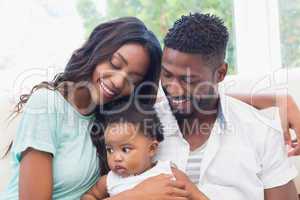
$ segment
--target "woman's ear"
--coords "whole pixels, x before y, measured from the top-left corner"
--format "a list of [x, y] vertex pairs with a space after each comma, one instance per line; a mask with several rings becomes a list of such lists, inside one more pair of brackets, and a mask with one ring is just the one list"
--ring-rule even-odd
[[159, 143], [157, 140], [154, 140], [150, 143], [149, 148], [149, 153], [151, 157], [154, 157], [156, 155]]

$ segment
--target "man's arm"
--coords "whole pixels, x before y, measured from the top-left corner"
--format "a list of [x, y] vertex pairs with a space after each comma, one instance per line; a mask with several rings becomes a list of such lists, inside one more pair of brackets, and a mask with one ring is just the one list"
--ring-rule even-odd
[[135, 188], [120, 193], [115, 196], [104, 199], [107, 200], [190, 200], [189, 195], [190, 197], [190, 193], [185, 190], [186, 186], [183, 182], [176, 180], [172, 180], [172, 176], [170, 175], [169, 175], [162, 174], [157, 176], [151, 177], [145, 180], [141, 183], [134, 187]]
[[293, 181], [291, 181], [286, 184], [281, 186], [268, 189], [265, 189], [264, 192], [265, 196], [265, 200], [298, 200], [298, 198], [296, 189], [295, 185]]
[[[289, 156], [300, 155], [300, 110], [293, 98], [289, 95], [266, 95], [268, 94], [262, 95], [258, 95], [236, 94], [227, 94], [230, 96], [238, 99], [248, 104], [253, 106], [258, 109], [263, 109], [275, 106], [279, 108], [281, 123], [284, 133], [284, 138], [286, 143], [290, 145], [293, 148], [289, 152]], [[294, 130], [297, 136], [297, 142], [291, 142], [291, 135], [289, 130], [290, 128]]]
[[81, 197], [81, 200], [92, 200], [103, 199], [107, 197], [108, 197], [106, 182], [106, 180], [107, 176], [102, 176], [94, 186], [86, 193]]

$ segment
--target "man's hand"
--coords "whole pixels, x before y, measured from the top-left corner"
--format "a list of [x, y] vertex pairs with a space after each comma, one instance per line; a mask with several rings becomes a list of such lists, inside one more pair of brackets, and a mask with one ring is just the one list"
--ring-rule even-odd
[[190, 194], [185, 188], [185, 184], [179, 181], [172, 180], [172, 176], [168, 175], [157, 175], [159, 176], [152, 177], [144, 181], [132, 190], [142, 198], [139, 199], [148, 200], [189, 200]]
[[[288, 153], [290, 157], [291, 156], [300, 155], [300, 111], [297, 105], [292, 97], [288, 95], [289, 96], [281, 96], [277, 97], [276, 103], [279, 108], [280, 113], [281, 123], [284, 133], [285, 143], [289, 145], [290, 148]], [[291, 139], [291, 134], [289, 129], [293, 129], [295, 132], [297, 137], [296, 141]]]
[[205, 194], [201, 192], [195, 184], [191, 182], [187, 175], [178, 169], [176, 168], [172, 168], [172, 171], [177, 181], [178, 180], [179, 180], [185, 184], [187, 191], [191, 192], [190, 193], [190, 200], [208, 200], [208, 198]]

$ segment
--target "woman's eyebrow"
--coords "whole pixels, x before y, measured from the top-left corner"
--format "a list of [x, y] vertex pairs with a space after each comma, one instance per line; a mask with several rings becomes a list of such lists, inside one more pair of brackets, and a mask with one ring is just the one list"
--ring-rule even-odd
[[122, 56], [123, 55], [118, 52], [116, 52], [116, 53], [126, 65], [128, 65], [128, 61]]

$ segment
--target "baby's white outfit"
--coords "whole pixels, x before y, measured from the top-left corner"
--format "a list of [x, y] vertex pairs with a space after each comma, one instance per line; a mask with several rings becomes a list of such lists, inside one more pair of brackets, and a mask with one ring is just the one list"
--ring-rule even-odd
[[109, 172], [107, 176], [107, 182], [106, 180], [107, 190], [110, 197], [122, 192], [133, 188], [140, 183], [148, 178], [162, 174], [164, 174], [173, 175], [171, 167], [172, 166], [171, 162], [167, 161], [157, 161], [156, 165], [150, 169], [141, 174], [135, 176], [123, 177], [122, 177], [118, 175], [112, 171]]

